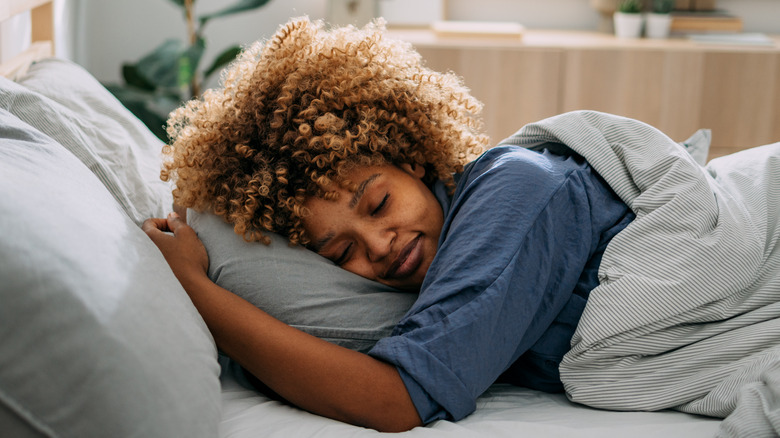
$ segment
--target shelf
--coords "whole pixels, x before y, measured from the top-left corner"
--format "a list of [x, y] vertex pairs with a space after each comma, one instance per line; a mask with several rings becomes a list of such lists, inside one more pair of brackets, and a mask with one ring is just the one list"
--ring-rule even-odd
[[719, 45], [698, 43], [690, 40], [686, 37], [676, 37], [665, 39], [650, 39], [646, 38], [632, 39], [621, 39], [609, 34], [585, 31], [537, 30], [525, 30], [521, 39], [512, 39], [497, 37], [493, 38], [485, 36], [477, 38], [450, 36], [445, 37], [437, 36], [433, 31], [425, 29], [390, 29], [387, 34], [391, 37], [408, 41], [419, 47], [457, 47], [470, 48], [481, 47], [485, 48], [560, 49], [600, 49], [673, 50], [718, 51], [749, 50], [776, 52], [780, 51], [780, 35], [769, 35], [770, 40], [774, 42], [774, 46], [766, 46], [760, 45], [754, 46], [742, 45], [737, 48], [728, 44]]
[[675, 140], [683, 140], [701, 127], [713, 130], [712, 157], [744, 148], [780, 141], [780, 36], [770, 36], [771, 46], [698, 43], [685, 38], [653, 39], [619, 39], [609, 34], [575, 31], [526, 30], [521, 39], [495, 38], [439, 37], [429, 30], [398, 30], [389, 31], [389, 36], [411, 42], [421, 54], [430, 68], [439, 71], [452, 71], [461, 76], [476, 98], [485, 104], [483, 115], [487, 132], [495, 142], [510, 135], [525, 124], [571, 110], [588, 109], [613, 113], [643, 121], [660, 129]]

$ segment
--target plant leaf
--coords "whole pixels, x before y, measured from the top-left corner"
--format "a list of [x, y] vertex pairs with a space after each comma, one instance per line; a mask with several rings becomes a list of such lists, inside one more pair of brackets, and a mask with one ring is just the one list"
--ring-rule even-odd
[[122, 65], [122, 75], [126, 84], [144, 90], [152, 91], [157, 87], [150, 81], [142, 74], [138, 70], [137, 65], [126, 63]]
[[256, 9], [263, 6], [271, 0], [237, 0], [234, 4], [211, 13], [200, 16], [199, 19], [202, 25], [212, 18], [216, 18], [234, 14], [245, 11]]
[[235, 45], [225, 50], [215, 58], [211, 66], [206, 69], [204, 73], [204, 80], [220, 69], [224, 66], [235, 60], [237, 56], [241, 53], [241, 46]]
[[184, 7], [184, 0], [168, 0], [175, 4], [179, 6]]
[[167, 95], [134, 88], [109, 84], [105, 86], [121, 103], [137, 117], [160, 139], [167, 142], [168, 138], [165, 129], [166, 122], [169, 114], [181, 104], [181, 99], [176, 96]]
[[178, 78], [177, 83], [179, 87], [189, 86], [192, 80], [196, 76], [197, 69], [205, 49], [205, 40], [202, 38], [198, 38], [194, 44], [192, 45], [178, 57], [177, 68], [177, 76]]
[[140, 74], [157, 87], [168, 88], [176, 88], [178, 85], [179, 71], [179, 59], [184, 50], [184, 45], [180, 40], [170, 39], [164, 42], [150, 53], [139, 60], [136, 67]]
[[642, 10], [642, 0], [622, 0], [617, 7], [617, 11], [625, 13], [640, 13]]

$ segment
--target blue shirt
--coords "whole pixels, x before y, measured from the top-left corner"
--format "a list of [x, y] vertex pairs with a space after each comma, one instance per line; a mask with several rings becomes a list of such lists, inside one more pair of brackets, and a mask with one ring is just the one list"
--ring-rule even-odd
[[369, 353], [396, 366], [424, 423], [444, 418], [458, 421], [475, 410], [475, 399], [500, 377], [512, 383], [546, 391], [562, 391], [557, 365], [570, 347], [570, 341], [584, 308], [589, 292], [598, 284], [597, 271], [608, 241], [633, 219], [633, 214], [581, 157], [555, 155], [546, 151], [541, 153], [514, 146], [501, 146], [489, 150], [469, 165], [456, 178], [457, 186], [451, 198], [440, 183], [433, 188], [443, 207], [445, 219], [437, 253], [422, 285], [419, 298], [396, 327], [390, 337], [380, 340]]

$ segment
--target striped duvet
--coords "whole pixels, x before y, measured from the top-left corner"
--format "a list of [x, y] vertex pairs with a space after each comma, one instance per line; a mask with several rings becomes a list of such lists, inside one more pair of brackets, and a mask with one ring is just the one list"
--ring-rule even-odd
[[777, 436], [780, 429], [780, 192], [780, 143], [751, 149], [711, 161], [705, 168], [696, 163], [681, 146], [654, 128], [634, 120], [591, 111], [578, 111], [557, 116], [527, 126], [504, 142], [533, 148], [542, 142], [560, 142], [586, 158], [637, 215], [637, 219], [611, 241], [603, 258], [599, 273], [601, 285], [592, 292], [569, 351], [560, 368], [568, 396], [575, 402], [610, 410], [657, 410], [671, 408], [685, 412], [724, 418], [719, 436]]

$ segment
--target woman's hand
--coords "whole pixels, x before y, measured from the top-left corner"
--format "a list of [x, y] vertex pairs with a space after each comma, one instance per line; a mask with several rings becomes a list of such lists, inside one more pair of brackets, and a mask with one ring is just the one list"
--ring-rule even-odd
[[206, 250], [195, 231], [185, 223], [177, 213], [170, 213], [167, 218], [156, 218], [146, 219], [141, 228], [159, 249], [177, 278], [187, 290], [187, 285], [193, 281], [207, 276], [209, 262]]

